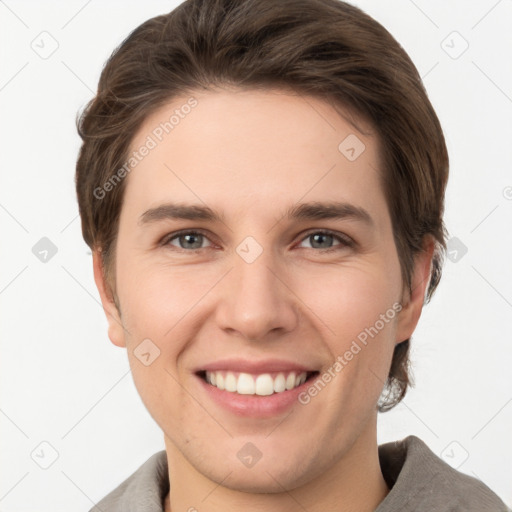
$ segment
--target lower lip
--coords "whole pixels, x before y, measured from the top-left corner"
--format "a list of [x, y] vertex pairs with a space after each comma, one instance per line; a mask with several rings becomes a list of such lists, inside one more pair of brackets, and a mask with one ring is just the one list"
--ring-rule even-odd
[[216, 403], [225, 409], [239, 416], [259, 418], [265, 418], [272, 417], [285, 412], [295, 404], [299, 404], [298, 399], [299, 394], [307, 389], [314, 381], [317, 376], [314, 376], [292, 390], [288, 390], [270, 395], [265, 396], [255, 395], [245, 395], [222, 390], [208, 383], [201, 376], [196, 375], [206, 393]]

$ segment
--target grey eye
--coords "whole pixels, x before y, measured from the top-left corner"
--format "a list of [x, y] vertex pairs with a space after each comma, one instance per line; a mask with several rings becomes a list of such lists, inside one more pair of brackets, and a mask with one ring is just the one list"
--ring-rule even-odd
[[[169, 239], [166, 243], [182, 249], [201, 249], [203, 244], [204, 240], [209, 240], [203, 234], [196, 232], [191, 231], [189, 232], [184, 232], [176, 235]], [[178, 241], [178, 245], [171, 243], [176, 240]]]

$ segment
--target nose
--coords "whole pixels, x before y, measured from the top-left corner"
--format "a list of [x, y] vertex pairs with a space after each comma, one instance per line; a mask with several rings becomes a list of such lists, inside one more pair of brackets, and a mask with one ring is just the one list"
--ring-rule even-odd
[[234, 267], [228, 274], [222, 285], [222, 297], [217, 306], [216, 315], [217, 325], [226, 332], [233, 333], [250, 341], [263, 341], [273, 337], [277, 337], [294, 330], [298, 322], [297, 297], [287, 285], [286, 272], [272, 261], [271, 251], [265, 251], [252, 263], [247, 262], [237, 254], [234, 255]]

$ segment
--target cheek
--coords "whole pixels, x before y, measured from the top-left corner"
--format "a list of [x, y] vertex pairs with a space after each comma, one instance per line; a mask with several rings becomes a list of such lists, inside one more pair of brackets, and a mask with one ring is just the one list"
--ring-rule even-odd
[[130, 261], [126, 260], [119, 272], [119, 281], [123, 285], [118, 289], [123, 313], [124, 324], [130, 332], [163, 341], [180, 331], [181, 326], [179, 322], [183, 320], [187, 321], [189, 315], [193, 315], [201, 298], [213, 287], [218, 278], [216, 272], [202, 270], [198, 267], [181, 268], [162, 265], [147, 264], [143, 261]]
[[[301, 279], [296, 281], [296, 288], [300, 290], [300, 296], [325, 326], [322, 330], [329, 330], [332, 337], [346, 341], [356, 336], [367, 327], [373, 326], [391, 307], [392, 311], [387, 316], [395, 317], [393, 306], [400, 298], [400, 277], [398, 268], [392, 270], [383, 265], [372, 262], [347, 267], [331, 268], [321, 272], [309, 274], [308, 279]], [[386, 328], [388, 328], [390, 322], [386, 322]]]
[[309, 297], [308, 305], [315, 314], [317, 329], [322, 331], [333, 363], [337, 361], [336, 367], [331, 366], [330, 374], [336, 375], [337, 389], [341, 389], [347, 400], [358, 399], [367, 396], [370, 401], [378, 397], [386, 380], [395, 344], [397, 319], [401, 306], [399, 302], [400, 290], [399, 268], [386, 270], [385, 266], [369, 265], [339, 271], [331, 274], [329, 280], [318, 277], [315, 285], [311, 284], [301, 290], [305, 297]]
[[[124, 260], [119, 266], [118, 278], [121, 285], [118, 290], [123, 318], [123, 324], [128, 332], [126, 339], [127, 351], [135, 385], [145, 405], [152, 415], [158, 415], [171, 401], [172, 409], [177, 411], [172, 420], [179, 422], [179, 415], [182, 408], [177, 402], [181, 398], [179, 381], [183, 376], [178, 373], [180, 357], [201, 326], [204, 314], [201, 298], [206, 296], [224, 272], [210, 269], [206, 271], [199, 268], [182, 268], [150, 264], [134, 258]], [[162, 418], [153, 417], [160, 425]]]

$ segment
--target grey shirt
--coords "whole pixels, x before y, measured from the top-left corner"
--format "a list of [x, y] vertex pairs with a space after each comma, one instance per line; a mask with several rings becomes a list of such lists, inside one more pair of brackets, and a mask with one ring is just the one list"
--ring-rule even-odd
[[[432, 452], [422, 440], [412, 435], [402, 440], [383, 444], [378, 447], [381, 469], [390, 491], [374, 512], [417, 512], [421, 511], [452, 512], [511, 512], [502, 500], [481, 481], [455, 470]], [[162, 450], [149, 458], [144, 464], [95, 506], [90, 512], [164, 512], [164, 500], [169, 490], [169, 482], [166, 452]]]

